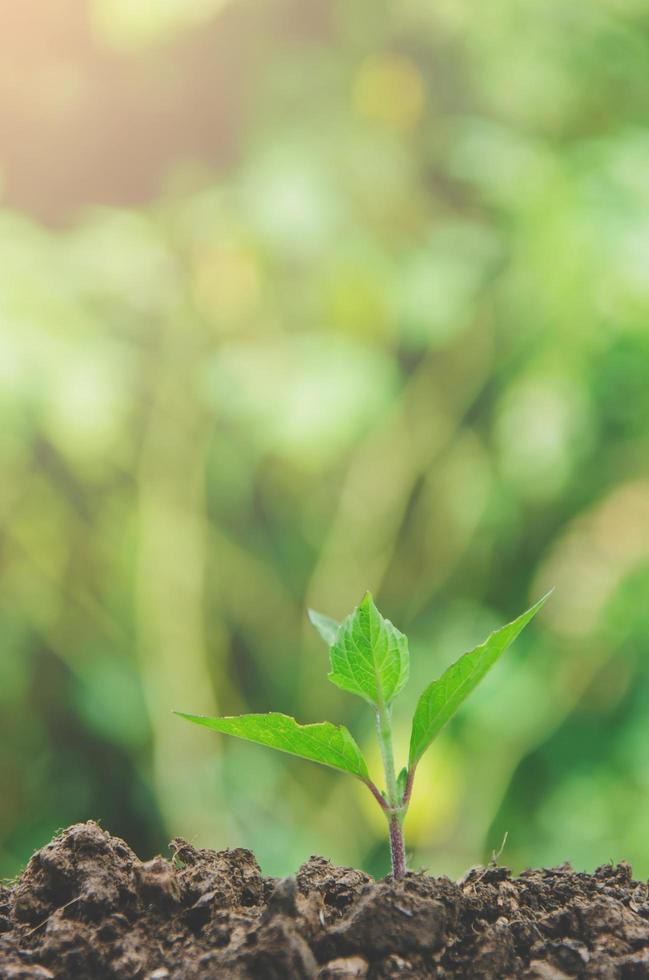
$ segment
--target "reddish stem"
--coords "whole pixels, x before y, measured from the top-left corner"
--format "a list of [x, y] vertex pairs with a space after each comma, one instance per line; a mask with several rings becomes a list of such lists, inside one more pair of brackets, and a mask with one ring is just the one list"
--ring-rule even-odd
[[411, 795], [414, 781], [415, 771], [415, 767], [413, 766], [408, 773], [404, 794], [402, 802], [402, 805], [407, 806], [410, 800]]
[[382, 794], [377, 787], [370, 779], [365, 781], [367, 786], [370, 790], [384, 812], [388, 809], [388, 805], [385, 799]]
[[392, 863], [392, 873], [395, 878], [399, 878], [404, 876], [406, 869], [405, 847], [401, 823], [399, 816], [394, 813], [390, 819], [389, 825], [390, 837], [390, 844]]

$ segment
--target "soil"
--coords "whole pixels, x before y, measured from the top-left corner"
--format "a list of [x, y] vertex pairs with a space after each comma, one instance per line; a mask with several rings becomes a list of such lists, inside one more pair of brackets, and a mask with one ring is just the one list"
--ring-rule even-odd
[[577, 873], [569, 866], [527, 871], [518, 877], [495, 865], [470, 870], [458, 883], [412, 871], [399, 881], [389, 877], [377, 882], [358, 870], [336, 867], [320, 856], [309, 859], [292, 878], [264, 878], [251, 851], [240, 849], [217, 852], [196, 849], [180, 838], [170, 842], [171, 859], [157, 857], [144, 863], [121, 841], [91, 822], [71, 826], [34, 854], [21, 878], [0, 888], [0, 980], [73, 980], [120, 978], [127, 980], [241, 980], [378, 978], [535, 978], [539, 980], [649, 978], [649, 890], [647, 882], [634, 881], [628, 864], [602, 866], [593, 874]]

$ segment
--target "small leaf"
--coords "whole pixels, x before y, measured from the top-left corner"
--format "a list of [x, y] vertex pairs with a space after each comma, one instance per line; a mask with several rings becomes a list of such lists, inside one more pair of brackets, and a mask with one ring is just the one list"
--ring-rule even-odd
[[407, 787], [409, 773], [407, 768], [403, 767], [399, 773], [397, 779], [397, 795], [399, 800], [403, 800], [404, 795]]
[[329, 648], [333, 645], [336, 639], [339, 627], [339, 622], [330, 617], [309, 608], [308, 613], [309, 619]]
[[209, 717], [173, 712], [183, 718], [213, 730], [274, 748], [351, 774], [366, 782], [369, 778], [367, 765], [357, 744], [347, 728], [327, 722], [301, 725], [292, 717], [279, 713], [253, 714], [225, 717]]
[[492, 633], [484, 643], [462, 656], [443, 673], [441, 677], [426, 688], [420, 698], [414, 714], [410, 745], [410, 767], [416, 765], [423, 754], [439, 732], [502, 654], [510, 645], [543, 605], [551, 593], [547, 593], [544, 597], [514, 621]]
[[328, 677], [336, 686], [359, 695], [373, 705], [388, 705], [402, 689], [409, 677], [409, 655], [407, 638], [394, 627], [392, 623], [381, 615], [368, 592], [353, 613], [345, 619], [339, 628], [335, 641], [330, 650], [331, 671]]

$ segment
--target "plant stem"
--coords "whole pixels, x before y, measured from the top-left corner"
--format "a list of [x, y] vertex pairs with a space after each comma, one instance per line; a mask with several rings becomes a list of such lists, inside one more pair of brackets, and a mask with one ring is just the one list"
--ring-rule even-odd
[[414, 764], [411, 768], [409, 768], [402, 804], [404, 808], [404, 814], [407, 809], [409, 804], [412, 792], [416, 767]]
[[393, 877], [400, 877], [404, 875], [406, 868], [405, 851], [402, 827], [403, 818], [405, 813], [403, 801], [399, 799], [395, 769], [392, 739], [391, 713], [390, 708], [381, 702], [377, 707], [376, 717], [377, 733], [381, 750], [386, 783], [386, 799], [388, 806], [384, 811], [388, 820], [390, 835], [390, 845]]
[[367, 780], [365, 783], [383, 811], [387, 811], [388, 805], [385, 800], [382, 794], [378, 788], [371, 780]]
[[391, 855], [392, 861], [392, 873], [395, 878], [402, 877], [406, 872], [405, 850], [402, 826], [402, 816], [394, 813], [390, 818], [389, 822]]

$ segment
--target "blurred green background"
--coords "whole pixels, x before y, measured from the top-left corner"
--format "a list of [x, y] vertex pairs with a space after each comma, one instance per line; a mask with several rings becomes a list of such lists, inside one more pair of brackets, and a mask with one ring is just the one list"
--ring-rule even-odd
[[571, 860], [579, 869], [626, 858], [640, 877], [649, 874], [649, 88], [649, 13], [644, 0], [495, 0], [477, 5], [469, 0], [243, 0], [25, 0], [0, 11], [0, 875], [12, 875], [60, 826], [94, 817], [148, 858], [177, 833], [202, 846], [250, 846], [268, 874], [290, 873], [313, 852], [381, 874], [389, 866], [382, 816], [362, 786], [324, 769], [182, 724], [170, 709], [207, 713], [274, 710], [348, 724], [376, 767], [372, 720], [363, 704], [326, 683], [327, 653], [305, 618], [308, 605], [340, 618], [371, 588], [382, 611], [411, 636], [412, 679], [396, 710], [398, 748], [406, 751], [409, 716], [420, 690], [459, 654], [554, 585], [555, 596], [422, 762], [407, 830], [413, 865], [456, 875], [489, 857], [509, 832], [502, 860], [515, 868]]

